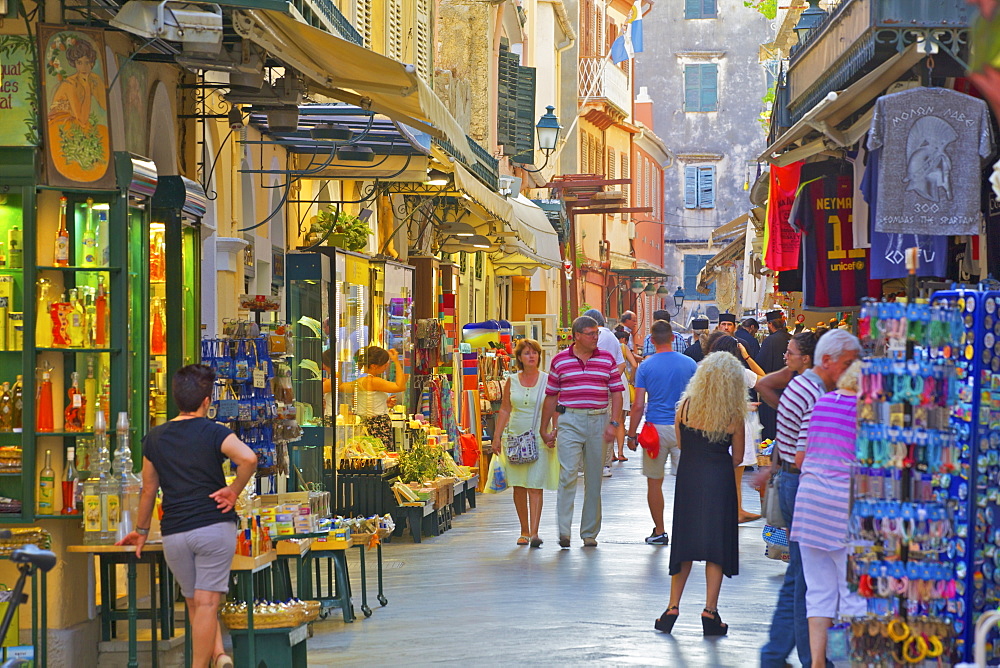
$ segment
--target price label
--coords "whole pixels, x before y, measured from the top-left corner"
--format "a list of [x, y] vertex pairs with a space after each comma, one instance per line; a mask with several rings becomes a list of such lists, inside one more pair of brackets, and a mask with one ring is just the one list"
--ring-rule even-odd
[[83, 395], [79, 393], [73, 395], [72, 403], [73, 407], [78, 408], [82, 407], [83, 403]]
[[266, 374], [264, 370], [258, 369], [254, 369], [253, 374], [253, 387], [258, 388], [266, 388]]

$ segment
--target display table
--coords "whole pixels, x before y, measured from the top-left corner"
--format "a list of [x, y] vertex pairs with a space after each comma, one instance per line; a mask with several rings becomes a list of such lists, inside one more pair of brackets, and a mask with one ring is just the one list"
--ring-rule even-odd
[[388, 529], [378, 529], [377, 534], [368, 533], [360, 534], [352, 534], [351, 538], [353, 545], [359, 549], [362, 591], [362, 611], [366, 618], [373, 614], [367, 603], [366, 551], [374, 540], [377, 551], [377, 574], [378, 592], [377, 599], [382, 607], [386, 606], [388, 602], [383, 590], [383, 575], [382, 542], [392, 534]]
[[[333, 540], [328, 538], [328, 534], [307, 534], [311, 537], [316, 537], [307, 553], [303, 556], [302, 577], [298, 582], [298, 597], [303, 600], [318, 600], [325, 604], [329, 602], [340, 607], [345, 622], [350, 623], [355, 619], [347, 561], [347, 551], [353, 544], [351, 540]], [[322, 566], [325, 561], [327, 586], [324, 593], [322, 573]], [[309, 575], [311, 566], [314, 566], [315, 590], [313, 586], [313, 580]]]
[[256, 557], [234, 555], [231, 567], [230, 578], [230, 592], [233, 596], [233, 600], [240, 601], [247, 603], [247, 629], [241, 630], [246, 640], [248, 662], [237, 665], [257, 666], [256, 654], [257, 648], [253, 609], [258, 589], [264, 599], [271, 600], [271, 591], [270, 578], [266, 577], [266, 572], [276, 560], [277, 554], [272, 550]]
[[[433, 500], [429, 499], [425, 501], [418, 501], [406, 503], [399, 506], [399, 511], [402, 518], [410, 529], [414, 542], [420, 543], [426, 519], [435, 515], [435, 510]], [[427, 533], [433, 535], [438, 535], [439, 531], [436, 525], [436, 517], [433, 521], [433, 525]], [[397, 531], [401, 534], [404, 526], [397, 526]]]
[[[116, 621], [127, 620], [129, 636], [128, 643], [128, 668], [138, 668], [137, 623], [139, 619], [150, 619], [152, 632], [151, 659], [154, 668], [158, 665], [157, 638], [157, 621], [161, 624], [160, 633], [162, 638], [174, 637], [174, 623], [172, 599], [173, 591], [173, 577], [166, 565], [161, 543], [145, 543], [141, 559], [135, 556], [135, 546], [91, 545], [71, 545], [66, 548], [67, 552], [90, 554], [98, 556], [101, 587], [101, 640], [109, 641], [116, 636]], [[137, 567], [140, 563], [149, 565], [150, 606], [139, 610], [137, 599]], [[115, 569], [116, 565], [125, 565], [127, 576], [127, 607], [123, 610], [116, 608], [116, 578]], [[157, 569], [159, 573], [159, 583], [157, 587]], [[159, 588], [159, 604], [156, 596]]]
[[273, 567], [273, 584], [275, 600], [284, 601], [293, 597], [295, 593], [291, 580], [289, 562], [295, 560], [296, 581], [301, 582], [309, 577], [308, 571], [305, 567], [305, 556], [313, 543], [314, 537], [327, 535], [323, 534], [307, 534], [288, 536], [279, 536], [272, 539], [277, 555], [277, 559]]
[[[306, 623], [293, 627], [257, 629], [252, 632], [248, 629], [230, 629], [234, 653], [233, 658], [236, 666], [249, 666], [258, 665], [295, 668], [307, 668], [307, 643], [308, 631]], [[261, 661], [256, 665], [254, 661]]]

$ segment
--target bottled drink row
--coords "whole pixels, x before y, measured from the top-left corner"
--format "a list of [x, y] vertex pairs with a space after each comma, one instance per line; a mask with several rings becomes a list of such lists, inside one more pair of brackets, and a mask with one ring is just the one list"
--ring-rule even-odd
[[62, 293], [56, 298], [50, 298], [52, 280], [42, 277], [37, 280], [37, 295], [38, 305], [36, 325], [36, 345], [40, 348], [106, 348], [110, 342], [110, 313], [108, 295], [104, 275], [98, 273], [95, 287], [85, 285], [69, 289], [68, 294]]
[[[106, 235], [109, 205], [105, 204], [94, 204], [93, 199], [87, 198], [84, 225], [80, 238], [81, 251], [78, 258], [78, 267], [107, 267], [109, 263], [109, 246], [101, 244], [102, 235]], [[67, 221], [67, 197], [60, 197], [59, 225], [54, 242], [54, 266], [65, 267], [70, 266], [70, 249], [71, 245]]]
[[[88, 360], [88, 371], [81, 391], [79, 384], [79, 373], [74, 371], [70, 375], [70, 386], [67, 390], [67, 401], [63, 411], [64, 419], [63, 432], [95, 432], [97, 414], [101, 414], [106, 425], [110, 414], [110, 381], [105, 370], [100, 381], [95, 377], [93, 357]], [[55, 431], [55, 410], [50, 368], [46, 367], [40, 370], [41, 381], [38, 385], [36, 396], [36, 432], [41, 433], [50, 433]], [[3, 426], [3, 399], [4, 393], [0, 390], [0, 431], [4, 431]], [[15, 405], [21, 396], [12, 394], [12, 399]]]

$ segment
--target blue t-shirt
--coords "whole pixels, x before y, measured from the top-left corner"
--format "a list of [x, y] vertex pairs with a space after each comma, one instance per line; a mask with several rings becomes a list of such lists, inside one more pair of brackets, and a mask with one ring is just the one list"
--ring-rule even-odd
[[681, 353], [671, 351], [658, 353], [644, 359], [639, 366], [635, 381], [635, 388], [646, 389], [645, 420], [656, 425], [669, 425], [674, 423], [676, 406], [689, 381], [697, 369], [697, 363], [691, 358]]

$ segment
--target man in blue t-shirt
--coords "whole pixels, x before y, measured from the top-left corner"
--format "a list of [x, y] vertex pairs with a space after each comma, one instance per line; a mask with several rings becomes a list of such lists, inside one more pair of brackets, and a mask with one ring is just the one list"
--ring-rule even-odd
[[680, 455], [674, 425], [676, 407], [684, 390], [697, 368], [697, 363], [689, 357], [673, 350], [673, 331], [669, 322], [659, 319], [653, 323], [650, 336], [656, 351], [639, 365], [635, 381], [635, 398], [632, 405], [627, 445], [632, 451], [636, 450], [636, 433], [645, 407], [645, 420], [656, 427], [658, 438], [658, 452], [652, 457], [644, 444], [642, 469], [647, 479], [647, 500], [654, 523], [654, 529], [651, 535], [645, 539], [648, 545], [668, 545], [669, 539], [664, 527], [664, 502], [662, 490], [666, 458], [671, 457], [671, 474], [676, 475]]

